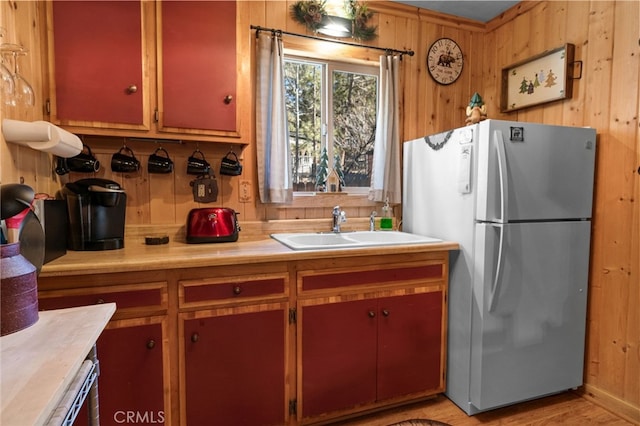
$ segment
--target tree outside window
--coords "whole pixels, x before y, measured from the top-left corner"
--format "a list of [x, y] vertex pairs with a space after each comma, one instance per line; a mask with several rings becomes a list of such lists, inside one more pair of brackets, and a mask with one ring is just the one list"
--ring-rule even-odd
[[316, 185], [317, 172], [321, 159], [322, 149], [326, 148], [330, 169], [336, 168], [344, 179], [344, 188], [350, 192], [365, 192], [370, 185], [371, 171], [377, 112], [378, 67], [294, 58], [290, 57], [285, 60], [285, 85], [291, 149], [294, 187], [295, 191], [310, 191], [323, 190]]

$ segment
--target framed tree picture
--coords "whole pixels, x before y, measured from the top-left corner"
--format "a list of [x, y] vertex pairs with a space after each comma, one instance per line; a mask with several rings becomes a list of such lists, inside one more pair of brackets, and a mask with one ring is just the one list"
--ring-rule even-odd
[[509, 112], [532, 106], [554, 101], [571, 98], [572, 94], [572, 67], [574, 63], [574, 57], [575, 45], [566, 43], [564, 46], [548, 51], [514, 64], [502, 69], [501, 112]]

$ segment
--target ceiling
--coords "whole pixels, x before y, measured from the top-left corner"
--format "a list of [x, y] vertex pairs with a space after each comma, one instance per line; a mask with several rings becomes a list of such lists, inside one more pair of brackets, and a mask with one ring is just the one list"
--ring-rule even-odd
[[406, 0], [391, 0], [395, 2], [431, 10], [456, 16], [470, 19], [486, 23], [521, 1], [497, 0], [419, 0], [414, 1]]

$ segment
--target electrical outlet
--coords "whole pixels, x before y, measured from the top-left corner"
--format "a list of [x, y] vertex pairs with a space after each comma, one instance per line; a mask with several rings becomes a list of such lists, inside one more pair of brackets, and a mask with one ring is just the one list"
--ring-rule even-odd
[[241, 180], [239, 183], [239, 202], [243, 203], [247, 203], [252, 201], [252, 188], [251, 181], [245, 180]]

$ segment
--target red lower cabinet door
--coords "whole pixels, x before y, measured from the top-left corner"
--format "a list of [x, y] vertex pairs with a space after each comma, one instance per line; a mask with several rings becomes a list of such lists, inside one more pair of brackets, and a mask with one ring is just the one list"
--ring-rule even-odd
[[377, 393], [378, 401], [404, 395], [438, 389], [442, 384], [443, 379], [440, 374], [441, 360], [441, 350], [443, 343], [442, 325], [441, 321], [442, 315], [443, 296], [441, 291], [378, 299], [378, 370]]
[[302, 307], [302, 355], [302, 416], [306, 418], [374, 402], [376, 398], [376, 300], [362, 300]]
[[284, 308], [272, 310], [211, 316], [184, 320], [185, 401], [187, 424], [192, 426], [205, 425], [252, 425], [281, 425], [285, 423], [285, 334], [288, 317]]
[[[120, 326], [104, 330], [97, 342], [97, 354], [99, 361], [100, 374], [98, 380], [100, 424], [104, 426], [128, 424], [165, 424], [163, 376], [163, 347], [162, 324], [155, 324]], [[74, 425], [87, 425], [86, 410], [82, 409]]]

